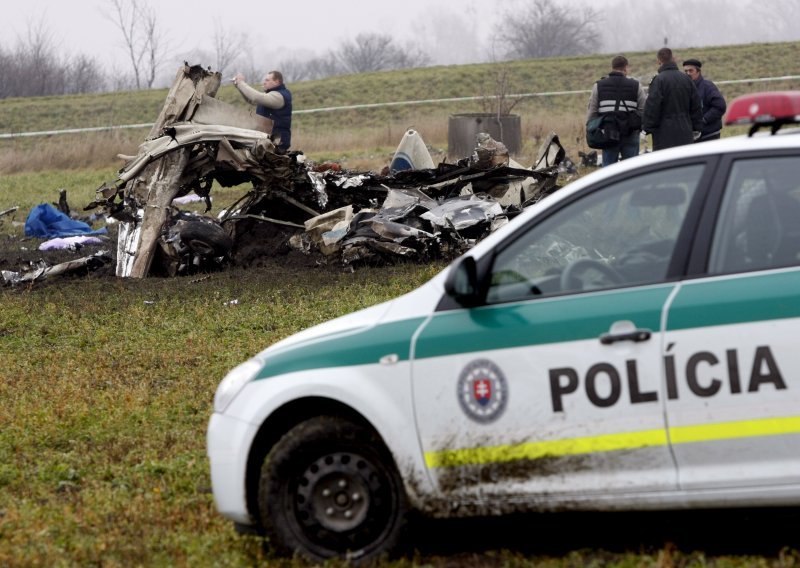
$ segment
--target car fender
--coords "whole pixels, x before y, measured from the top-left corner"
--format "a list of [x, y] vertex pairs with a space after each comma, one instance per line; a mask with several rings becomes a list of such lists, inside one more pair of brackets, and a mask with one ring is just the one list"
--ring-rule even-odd
[[327, 399], [348, 407], [361, 416], [376, 430], [393, 456], [412, 502], [417, 503], [419, 498], [435, 490], [426, 469], [414, 419], [413, 400], [410, 384], [410, 366], [408, 361], [387, 363], [307, 370], [250, 382], [227, 411], [227, 415], [252, 424], [249, 455], [254, 449], [252, 445], [260, 426], [283, 407], [307, 399]]

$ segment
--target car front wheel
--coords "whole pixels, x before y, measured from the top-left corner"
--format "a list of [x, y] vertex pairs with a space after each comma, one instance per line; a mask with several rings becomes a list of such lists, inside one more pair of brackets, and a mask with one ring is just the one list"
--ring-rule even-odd
[[262, 466], [259, 493], [259, 512], [270, 546], [279, 553], [290, 554], [297, 552], [315, 561], [336, 557], [354, 560], [369, 560], [397, 549], [404, 526], [407, 504], [401, 481], [391, 457], [382, 442], [372, 430], [337, 417], [322, 416], [302, 422], [281, 438], [268, 454]]

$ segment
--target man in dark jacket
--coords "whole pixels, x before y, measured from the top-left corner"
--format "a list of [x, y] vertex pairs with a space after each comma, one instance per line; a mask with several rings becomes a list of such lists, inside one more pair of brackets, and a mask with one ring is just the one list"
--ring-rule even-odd
[[690, 77], [679, 70], [674, 60], [671, 49], [665, 47], [658, 50], [657, 57], [659, 65], [658, 73], [653, 79], [650, 85], [644, 111], [643, 130], [653, 135], [653, 149], [657, 150], [692, 143], [700, 134], [702, 126], [702, 115], [701, 102], [696, 87]]
[[722, 118], [727, 108], [725, 99], [712, 81], [704, 78], [701, 72], [702, 61], [692, 58], [683, 62], [683, 71], [692, 78], [696, 87], [702, 104], [703, 124], [700, 137], [695, 142], [719, 139], [722, 127]]
[[241, 73], [237, 73], [232, 80], [234, 84], [244, 98], [250, 103], [256, 105], [256, 113], [272, 121], [272, 139], [275, 143], [278, 151], [284, 153], [289, 149], [291, 142], [292, 95], [283, 82], [283, 75], [278, 71], [270, 71], [264, 78], [262, 84], [264, 90], [263, 94], [247, 84], [245, 76]]
[[640, 140], [641, 122], [646, 96], [640, 83], [633, 79], [627, 78], [629, 67], [629, 61], [625, 56], [619, 55], [613, 58], [611, 64], [612, 69], [608, 76], [604, 77], [595, 83], [588, 103], [587, 122], [601, 114], [612, 113], [619, 118], [618, 123], [621, 127], [619, 145], [602, 149], [602, 162], [603, 166], [638, 155], [640, 148]]

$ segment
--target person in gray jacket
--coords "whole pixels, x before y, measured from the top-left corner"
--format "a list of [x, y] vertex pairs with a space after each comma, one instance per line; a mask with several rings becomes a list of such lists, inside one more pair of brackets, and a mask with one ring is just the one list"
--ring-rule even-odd
[[703, 124], [700, 137], [695, 142], [701, 142], [720, 138], [722, 126], [722, 118], [727, 108], [726, 101], [715, 84], [711, 81], [703, 77], [701, 70], [702, 64], [700, 60], [692, 58], [683, 61], [683, 71], [693, 79], [702, 103]]
[[699, 136], [703, 125], [701, 101], [694, 83], [690, 77], [677, 68], [671, 48], [664, 47], [657, 52], [658, 73], [651, 82], [645, 104], [642, 129], [653, 136], [653, 151], [691, 143]]

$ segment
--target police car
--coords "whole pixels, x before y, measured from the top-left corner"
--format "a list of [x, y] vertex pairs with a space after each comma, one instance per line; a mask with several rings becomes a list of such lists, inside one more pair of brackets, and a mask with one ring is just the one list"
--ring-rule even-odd
[[800, 505], [800, 136], [777, 128], [800, 121], [800, 92], [773, 92], [739, 97], [729, 105], [727, 124], [752, 124], [751, 134], [649, 153], [588, 174], [531, 207], [420, 288], [397, 299], [311, 328], [277, 343], [231, 371], [217, 388], [207, 439], [214, 496], [218, 510], [241, 528], [251, 527], [266, 535], [273, 549], [319, 560], [331, 557], [371, 558], [397, 548], [410, 510], [437, 517], [571, 509], [597, 510]]

